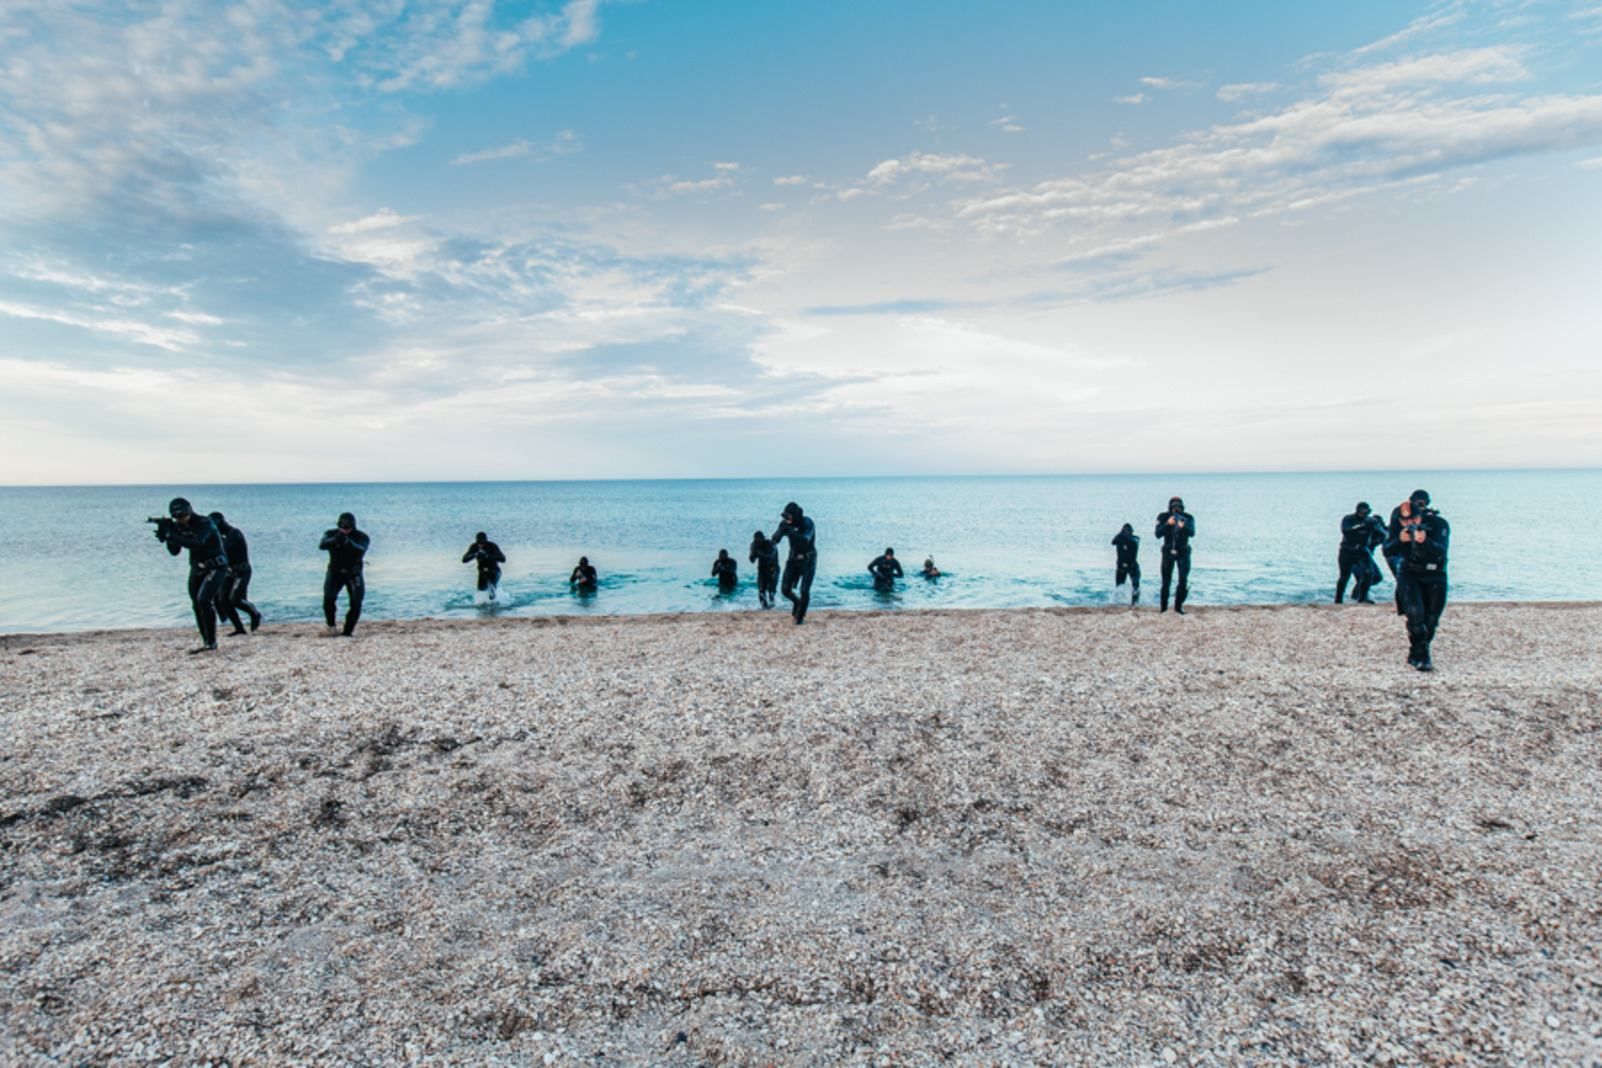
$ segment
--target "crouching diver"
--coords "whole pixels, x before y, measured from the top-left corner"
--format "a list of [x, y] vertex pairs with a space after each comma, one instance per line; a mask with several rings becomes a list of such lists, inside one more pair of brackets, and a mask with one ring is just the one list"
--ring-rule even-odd
[[903, 576], [903, 568], [895, 557], [893, 548], [887, 547], [882, 555], [869, 562], [867, 569], [873, 576], [875, 590], [890, 591], [894, 589], [894, 579]]
[[238, 614], [242, 608], [250, 619], [249, 631], [256, 632], [262, 621], [262, 613], [246, 598], [252, 575], [247, 542], [242, 531], [228, 523], [221, 512], [212, 512], [209, 517], [218, 530], [228, 562], [227, 576], [217, 599], [217, 611], [232, 624], [231, 636], [247, 633]]
[[169, 503], [167, 518], [153, 520], [157, 526], [155, 535], [173, 557], [186, 548], [189, 552], [188, 592], [203, 645], [189, 652], [193, 654], [216, 650], [216, 602], [227, 576], [228, 560], [215, 524], [210, 518], [196, 515], [187, 499], [179, 497]]
[[598, 574], [596, 568], [590, 565], [587, 556], [581, 556], [577, 564], [570, 575], [570, 586], [577, 592], [583, 594], [592, 594], [598, 590]]
[[756, 530], [749, 549], [749, 561], [757, 565], [757, 585], [760, 605], [764, 608], [772, 608], [776, 602], [776, 592], [779, 579], [779, 564], [777, 547], [762, 530]]
[[1131, 588], [1131, 606], [1139, 604], [1141, 570], [1138, 563], [1139, 539], [1130, 523], [1124, 523], [1120, 532], [1110, 541], [1116, 550], [1115, 587], [1122, 587], [1127, 579]]
[[[360, 615], [365, 593], [365, 584], [363, 574], [364, 557], [370, 546], [370, 537], [357, 528], [354, 515], [346, 511], [339, 516], [336, 528], [325, 532], [319, 547], [330, 554], [323, 592], [323, 608], [329, 636], [339, 633], [347, 637], [352, 636]], [[336, 631], [337, 598], [341, 589], [346, 590], [348, 603], [342, 632]]]
[[1190, 539], [1195, 535], [1195, 518], [1185, 511], [1182, 499], [1176, 496], [1170, 499], [1167, 511], [1158, 514], [1154, 536], [1162, 540], [1160, 603], [1160, 612], [1168, 611], [1171, 579], [1177, 566], [1178, 583], [1174, 593], [1174, 609], [1177, 614], [1184, 614], [1183, 606], [1188, 593], [1188, 576], [1191, 565]]
[[711, 570], [711, 576], [717, 580], [720, 592], [725, 593], [733, 592], [738, 584], [737, 562], [730, 555], [727, 549], [720, 549], [718, 556], [713, 563]]
[[1408, 664], [1420, 671], [1433, 671], [1430, 646], [1447, 599], [1447, 562], [1450, 534], [1449, 524], [1430, 505], [1430, 496], [1425, 490], [1416, 490], [1397, 510], [1398, 525], [1394, 541], [1386, 541], [1385, 555], [1398, 557], [1398, 596], [1406, 618], [1410, 645]]
[[1338, 555], [1339, 575], [1334, 598], [1336, 604], [1342, 603], [1349, 578], [1353, 580], [1353, 600], [1359, 603], [1372, 604], [1369, 592], [1371, 586], [1383, 578], [1372, 556], [1372, 549], [1386, 540], [1387, 534], [1367, 502], [1358, 502], [1353, 512], [1341, 520], [1341, 541]]
[[789, 549], [782, 577], [781, 594], [792, 603], [792, 615], [796, 625], [803, 623], [810, 598], [810, 590], [815, 576], [817, 563], [816, 532], [813, 520], [805, 516], [801, 507], [793, 501], [786, 504], [781, 514], [781, 523], [769, 540], [776, 543], [788, 539]]
[[506, 563], [506, 558], [496, 543], [488, 539], [486, 532], [480, 531], [475, 536], [475, 541], [468, 548], [462, 558], [462, 563], [477, 562], [477, 590], [485, 594], [488, 601], [495, 601], [502, 572], [499, 564]]

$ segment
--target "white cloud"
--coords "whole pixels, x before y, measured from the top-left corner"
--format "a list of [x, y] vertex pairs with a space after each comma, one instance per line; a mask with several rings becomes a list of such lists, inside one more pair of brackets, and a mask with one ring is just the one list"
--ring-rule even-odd
[[576, 153], [582, 150], [582, 143], [573, 130], [561, 130], [550, 142], [536, 142], [520, 139], [507, 144], [460, 155], [451, 161], [453, 165], [465, 165], [483, 162], [532, 157], [540, 162]]
[[783, 176], [773, 179], [773, 184], [777, 186], [794, 186], [807, 185], [810, 179], [803, 175], [790, 175], [788, 176]]
[[1326, 75], [1320, 80], [1341, 94], [1374, 94], [1404, 86], [1433, 86], [1454, 83], [1481, 85], [1527, 81], [1531, 76], [1521, 60], [1524, 49], [1513, 46], [1498, 46], [1416, 57]]
[[884, 186], [915, 177], [922, 177], [955, 182], [993, 182], [1008, 165], [989, 162], [981, 158], [960, 154], [936, 154], [915, 152], [907, 156], [883, 161], [868, 171], [867, 180], [874, 185]]
[[1280, 84], [1272, 82], [1254, 82], [1250, 83], [1234, 83], [1221, 86], [1216, 93], [1218, 99], [1227, 102], [1237, 102], [1250, 96], [1269, 93], [1280, 89]]
[[1580, 161], [1575, 165], [1583, 169], [1594, 170], [1602, 169], [1602, 157], [1596, 157]]
[[1147, 98], [1145, 94], [1141, 93], [1127, 95], [1113, 98], [1115, 103], [1130, 105], [1139, 105], [1145, 102]]
[[94, 317], [72, 313], [53, 308], [44, 308], [0, 299], [0, 315], [55, 323], [109, 336], [116, 339], [175, 352], [181, 352], [198, 344], [202, 338], [192, 330], [163, 326], [131, 319]]
[[1025, 131], [1025, 127], [1021, 125], [1016, 115], [1005, 115], [989, 121], [989, 125], [996, 126], [1006, 133], [1020, 133]]

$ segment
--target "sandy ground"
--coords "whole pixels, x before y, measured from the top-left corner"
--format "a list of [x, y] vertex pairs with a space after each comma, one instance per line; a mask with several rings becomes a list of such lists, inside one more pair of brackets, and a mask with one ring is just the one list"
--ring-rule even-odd
[[0, 638], [0, 1053], [6, 1063], [650, 1064], [1602, 1063], [1602, 606], [1452, 606], [1443, 622], [1433, 677], [1408, 670], [1402, 622], [1385, 607], [1196, 608], [1187, 619], [1116, 610], [816, 615], [797, 629], [782, 612], [667, 618], [365, 624], [353, 642], [272, 626], [207, 658], [182, 656], [194, 635], [180, 631]]

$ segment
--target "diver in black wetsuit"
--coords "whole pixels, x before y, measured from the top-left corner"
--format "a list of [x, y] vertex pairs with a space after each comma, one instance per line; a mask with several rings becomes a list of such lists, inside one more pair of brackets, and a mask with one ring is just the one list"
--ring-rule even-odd
[[1116, 551], [1115, 587], [1122, 587], [1127, 578], [1131, 588], [1131, 606], [1139, 604], [1141, 572], [1138, 561], [1138, 555], [1140, 539], [1135, 533], [1131, 524], [1125, 523], [1120, 531], [1111, 542]]
[[[365, 593], [365, 585], [363, 571], [365, 554], [370, 546], [370, 536], [356, 528], [355, 516], [348, 512], [340, 514], [336, 528], [326, 531], [318, 547], [330, 553], [323, 593], [323, 607], [329, 636], [339, 633], [346, 637], [352, 636], [360, 615]], [[347, 592], [348, 605], [342, 631], [335, 632], [337, 597], [342, 588]]]
[[595, 593], [598, 589], [598, 574], [596, 568], [590, 565], [587, 556], [582, 556], [570, 575], [570, 586], [582, 594]]
[[1155, 529], [1155, 537], [1162, 540], [1160, 603], [1160, 612], [1168, 611], [1171, 578], [1177, 565], [1178, 583], [1174, 593], [1174, 609], [1177, 614], [1185, 615], [1183, 605], [1188, 593], [1188, 576], [1191, 564], [1190, 540], [1195, 534], [1195, 518], [1185, 511], [1182, 499], [1176, 496], [1170, 499], [1167, 511], [1158, 514]]
[[758, 564], [757, 582], [759, 602], [763, 608], [772, 608], [776, 602], [776, 594], [779, 577], [779, 564], [777, 548], [762, 530], [756, 530], [749, 549], [749, 561]]
[[477, 590], [486, 593], [489, 601], [496, 600], [498, 586], [501, 576], [501, 569], [499, 565], [506, 562], [506, 557], [497, 544], [488, 539], [486, 532], [481, 531], [476, 534], [474, 542], [462, 556], [462, 563], [477, 562]]
[[922, 569], [920, 573], [922, 577], [932, 580], [941, 577], [941, 570], [936, 566], [932, 556], [926, 558]]
[[1395, 535], [1385, 543], [1385, 555], [1398, 558], [1398, 596], [1406, 618], [1410, 645], [1408, 664], [1420, 671], [1433, 671], [1430, 646], [1447, 599], [1447, 563], [1450, 535], [1450, 525], [1431, 507], [1429, 493], [1417, 489], [1396, 511], [1397, 525]]
[[781, 514], [781, 524], [769, 539], [774, 543], [788, 539], [789, 549], [782, 577], [781, 594], [792, 603], [792, 615], [796, 625], [803, 623], [810, 599], [810, 589], [815, 577], [817, 562], [816, 534], [814, 520], [805, 516], [801, 507], [793, 501], [786, 504]]
[[894, 579], [903, 576], [903, 568], [895, 557], [893, 548], [887, 547], [883, 554], [869, 563], [866, 568], [874, 577], [875, 590], [890, 591], [894, 589]]
[[217, 649], [215, 603], [227, 577], [228, 559], [216, 527], [210, 518], [196, 515], [187, 499], [179, 497], [170, 501], [167, 520], [157, 520], [156, 538], [164, 544], [171, 555], [176, 556], [185, 548], [189, 551], [188, 591], [203, 645], [191, 651], [192, 655]]
[[1339, 575], [1333, 603], [1342, 604], [1348, 580], [1354, 579], [1353, 600], [1358, 603], [1373, 604], [1368, 590], [1383, 577], [1372, 557], [1372, 549], [1386, 540], [1387, 534], [1377, 517], [1372, 516], [1368, 502], [1358, 502], [1353, 512], [1341, 520], [1341, 541], [1338, 555]]
[[720, 549], [719, 554], [712, 566], [711, 576], [717, 579], [720, 592], [726, 593], [734, 591], [738, 584], [737, 562], [729, 554], [728, 549]]
[[262, 621], [262, 615], [247, 598], [248, 589], [252, 574], [247, 543], [243, 532], [227, 523], [222, 512], [212, 512], [209, 517], [217, 528], [228, 560], [228, 574], [217, 599], [217, 611], [232, 624], [231, 636], [247, 633], [238, 613], [242, 608], [250, 619], [249, 632], [257, 631]]

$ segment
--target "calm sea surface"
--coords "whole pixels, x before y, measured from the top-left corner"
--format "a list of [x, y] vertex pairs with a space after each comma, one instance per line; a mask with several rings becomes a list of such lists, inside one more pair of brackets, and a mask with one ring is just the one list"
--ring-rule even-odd
[[[1126, 520], [1142, 535], [1143, 600], [1155, 601], [1159, 557], [1151, 527], [1170, 494], [1181, 494], [1196, 519], [1191, 602], [1202, 604], [1317, 602], [1333, 595], [1339, 519], [1363, 498], [1383, 517], [1414, 488], [1423, 486], [1452, 525], [1451, 590], [1456, 600], [1590, 600], [1602, 598], [1602, 561], [1591, 539], [1575, 540], [1575, 518], [1594, 511], [1602, 497], [1602, 470], [1576, 471], [498, 483], [0, 488], [0, 632], [60, 631], [187, 624], [186, 566], [155, 541], [143, 517], [163, 513], [171, 495], [188, 495], [200, 512], [221, 511], [248, 536], [255, 573], [250, 594], [270, 622], [318, 620], [325, 558], [316, 543], [340, 511], [351, 510], [371, 539], [365, 619], [756, 610], [755, 569], [745, 561], [753, 530], [773, 530], [783, 503], [798, 500], [818, 525], [820, 559], [814, 609], [967, 608], [1109, 604], [1112, 600], [1113, 536]], [[474, 569], [459, 558], [480, 528], [507, 554], [500, 607], [474, 605]], [[909, 575], [892, 594], [874, 591], [865, 565], [887, 546], [894, 547]], [[583, 553], [603, 576], [599, 594], [581, 599], [568, 591], [565, 577]], [[708, 572], [720, 547], [740, 560], [741, 589], [721, 596]], [[934, 583], [913, 576], [930, 553], [946, 574]]]

